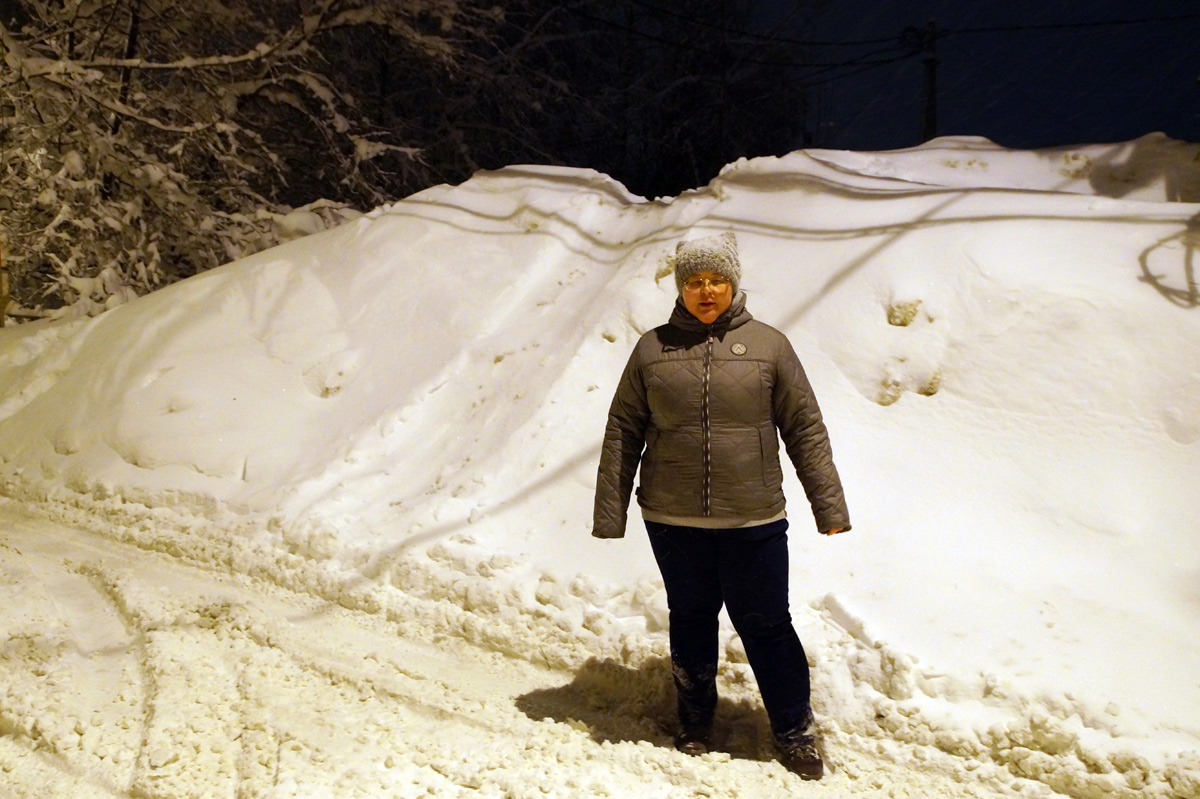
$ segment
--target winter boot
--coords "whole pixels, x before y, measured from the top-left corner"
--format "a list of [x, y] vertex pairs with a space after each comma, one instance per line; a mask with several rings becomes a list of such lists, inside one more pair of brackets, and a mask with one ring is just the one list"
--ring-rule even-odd
[[776, 736], [776, 743], [780, 753], [780, 762], [790, 771], [807, 780], [820, 780], [824, 773], [824, 765], [818, 746], [818, 740], [812, 729], [811, 715], [808, 721], [788, 732]]
[[712, 738], [712, 725], [683, 725], [675, 737], [675, 747], [680, 751], [693, 756], [702, 755], [710, 751]]
[[709, 751], [711, 745], [713, 718], [717, 701], [716, 682], [716, 664], [707, 664], [688, 670], [673, 656], [672, 669], [677, 696], [677, 709], [680, 728], [675, 738], [675, 748], [690, 755], [700, 755]]
[[824, 773], [824, 765], [814, 736], [806, 735], [789, 742], [786, 746], [780, 746], [782, 764], [790, 771], [807, 780], [820, 780]]

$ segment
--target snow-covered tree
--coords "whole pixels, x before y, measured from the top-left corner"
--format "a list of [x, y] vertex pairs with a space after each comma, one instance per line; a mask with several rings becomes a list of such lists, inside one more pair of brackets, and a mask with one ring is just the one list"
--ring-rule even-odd
[[818, 70], [810, 43], [812, 18], [829, 0], [797, 0], [787, 4], [769, 5], [748, 0], [697, 0], [684, 4], [653, 0], [576, 0], [570, 3], [532, 2], [507, 6], [508, 21], [524, 20], [533, 34], [522, 45], [521, 57], [528, 71], [554, 77], [569, 88], [541, 124], [544, 146], [565, 163], [593, 166], [617, 177], [636, 192], [647, 195], [670, 194], [707, 183], [722, 166], [740, 157], [779, 154], [797, 148], [804, 140], [808, 82]]
[[611, 174], [642, 195], [671, 194], [703, 183], [737, 157], [786, 152], [803, 138], [807, 17], [826, 0], [799, 0], [781, 11], [745, 0], [696, 0], [685, 7], [656, 0], [260, 0], [252, 4], [233, 0], [10, 0], [0, 11], [0, 228], [16, 315], [93, 312], [277, 242], [281, 215], [304, 206], [331, 221], [348, 209], [366, 210], [437, 183], [461, 181], [477, 170], [530, 162], [592, 167]]
[[60, 307], [88, 313], [274, 243], [277, 217], [295, 205], [326, 198], [315, 210], [329, 216], [344, 204], [370, 205], [396, 198], [399, 189], [429, 178], [418, 141], [408, 138], [408, 125], [382, 126], [364, 108], [370, 55], [385, 50], [431, 74], [453, 71], [467, 43], [486, 37], [499, 18], [489, 5], [453, 0], [272, 0], [251, 4], [217, 0], [180, 4], [165, 0], [17, 0], [0, 24], [0, 217], [13, 298], [21, 314], [40, 315]]

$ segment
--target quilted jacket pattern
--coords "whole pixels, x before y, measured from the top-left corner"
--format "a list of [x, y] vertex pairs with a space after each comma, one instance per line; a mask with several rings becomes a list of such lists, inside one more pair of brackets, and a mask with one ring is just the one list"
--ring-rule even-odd
[[780, 437], [806, 492], [819, 530], [851, 527], [823, 418], [802, 365], [784, 334], [753, 318], [745, 307], [745, 295], [739, 292], [728, 311], [711, 325], [702, 324], [678, 302], [669, 322], [645, 334], [634, 348], [611, 404], [598, 471], [592, 535], [604, 539], [624, 536], [628, 507], [639, 465], [641, 469], [637, 500], [644, 509], [672, 516], [750, 521], [771, 519], [785, 508], [779, 452]]

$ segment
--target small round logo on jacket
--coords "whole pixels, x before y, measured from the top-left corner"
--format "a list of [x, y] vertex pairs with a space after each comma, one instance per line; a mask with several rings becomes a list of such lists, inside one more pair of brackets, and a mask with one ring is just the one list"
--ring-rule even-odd
[[731, 347], [731, 351], [734, 355], [741, 356], [746, 354], [747, 350], [746, 346], [742, 343], [739, 342], [732, 345]]

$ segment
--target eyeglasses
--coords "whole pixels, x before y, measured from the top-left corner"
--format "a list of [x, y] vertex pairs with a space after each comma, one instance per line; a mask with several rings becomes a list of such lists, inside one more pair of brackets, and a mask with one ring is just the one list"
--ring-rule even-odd
[[698, 292], [704, 289], [706, 286], [715, 291], [721, 291], [731, 285], [731, 281], [723, 277], [708, 278], [694, 277], [684, 282], [683, 286], [685, 290], [692, 292]]

